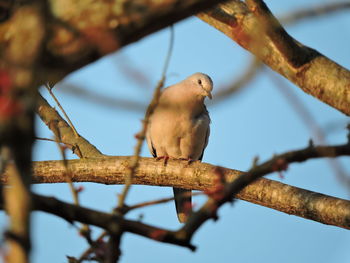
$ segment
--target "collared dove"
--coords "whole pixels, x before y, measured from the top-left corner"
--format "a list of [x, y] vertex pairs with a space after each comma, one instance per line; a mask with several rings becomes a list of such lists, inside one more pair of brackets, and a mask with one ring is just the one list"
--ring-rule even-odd
[[[154, 157], [161, 158], [185, 159], [189, 161], [196, 160], [202, 160], [204, 150], [207, 145], [210, 131], [210, 118], [204, 102], [205, 97], [212, 98], [211, 92], [213, 88], [213, 83], [210, 77], [202, 73], [195, 73], [184, 80], [163, 90], [160, 96], [158, 104], [150, 118], [150, 121], [146, 136], [147, 141], [150, 152]], [[188, 216], [191, 212], [191, 195], [185, 193], [191, 193], [191, 191], [179, 188], [173, 188], [178, 219], [182, 223], [186, 222]]]

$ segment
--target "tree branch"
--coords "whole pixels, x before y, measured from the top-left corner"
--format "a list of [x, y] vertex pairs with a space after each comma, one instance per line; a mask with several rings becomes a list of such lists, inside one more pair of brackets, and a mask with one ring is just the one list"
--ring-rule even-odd
[[[236, 196], [246, 200], [253, 199], [256, 204], [263, 200], [270, 204], [271, 208], [279, 207], [281, 211], [317, 221], [322, 223], [350, 229], [350, 201], [340, 199], [312, 192], [265, 179], [259, 177], [269, 173], [286, 170], [289, 164], [295, 162], [302, 162], [312, 158], [345, 156], [350, 156], [350, 146], [349, 141], [347, 144], [335, 146], [322, 146], [314, 147], [311, 143], [307, 148], [282, 154], [274, 157], [270, 160], [259, 165], [255, 162], [251, 170], [245, 173], [198, 162], [190, 164], [179, 160], [170, 160], [166, 166], [161, 162], [157, 162], [155, 159], [145, 158], [139, 162], [139, 168], [134, 176], [134, 181], [142, 183], [162, 185], [169, 185], [169, 181], [173, 180], [177, 183], [170, 186], [189, 188], [184, 182], [189, 178], [198, 189], [204, 189], [209, 198], [203, 207], [192, 214], [186, 224], [177, 231], [171, 231], [130, 220], [126, 220], [117, 214], [108, 214], [79, 206], [66, 203], [53, 198], [34, 195], [33, 199], [34, 209], [44, 211], [61, 217], [70, 222], [76, 221], [97, 226], [103, 228], [112, 236], [119, 236], [124, 232], [129, 232], [162, 242], [183, 246], [194, 250], [195, 248], [191, 243], [192, 237], [198, 228], [207, 220], [211, 218], [217, 219], [216, 210], [226, 202], [232, 201]], [[130, 157], [110, 157], [110, 158], [74, 160], [67, 162], [72, 172], [82, 170], [87, 176], [93, 172], [92, 178], [96, 181], [98, 169], [86, 170], [86, 165], [99, 168], [101, 173], [106, 171], [105, 178], [119, 172], [125, 176], [125, 169], [129, 168]], [[62, 162], [52, 161], [50, 162], [37, 162], [44, 165], [48, 168], [49, 164], [56, 168], [56, 173], [63, 173], [62, 168], [67, 169]], [[6, 183], [8, 172], [12, 166], [9, 166], [1, 179]], [[96, 165], [96, 162], [105, 162], [104, 165]], [[149, 178], [153, 173], [158, 175]], [[34, 173], [38, 172], [34, 166]], [[0, 200], [1, 205], [4, 200]], [[105, 164], [109, 164], [108, 168]]]
[[[237, 194], [237, 198], [268, 207], [287, 213], [314, 220], [326, 224], [330, 224], [349, 229], [350, 202], [345, 200], [320, 194], [267, 179], [261, 178], [243, 189]], [[198, 190], [207, 190], [217, 186], [215, 171], [217, 167], [209, 164], [196, 162], [189, 165], [185, 162], [177, 160], [169, 160], [166, 166], [152, 158], [140, 158], [139, 165], [133, 178], [133, 184], [167, 186]], [[305, 161], [310, 158], [331, 157], [343, 155], [350, 155], [350, 148], [348, 144], [331, 147], [321, 146], [308, 148], [279, 155], [267, 162], [252, 169], [249, 173], [255, 176], [247, 181], [246, 176], [241, 176], [243, 172], [225, 168], [221, 168], [223, 176], [228, 183], [234, 181], [238, 184], [230, 197], [250, 182], [262, 175], [277, 171], [289, 163]], [[72, 174], [72, 182], [93, 182], [107, 184], [123, 184], [125, 180], [125, 175], [132, 157], [108, 157], [104, 158], [73, 160], [68, 160], [68, 166]], [[33, 168], [34, 178], [33, 183], [54, 183], [65, 182], [65, 168], [61, 161], [47, 161], [43, 162], [35, 162]], [[7, 183], [7, 171], [1, 178], [2, 183]], [[320, 201], [322, 206], [318, 205]]]
[[187, 241], [185, 241], [178, 236], [175, 232], [144, 224], [138, 221], [127, 220], [118, 215], [101, 212], [67, 203], [51, 197], [47, 197], [35, 194], [33, 196], [33, 209], [46, 212], [60, 217], [71, 223], [78, 221], [85, 224], [92, 225], [103, 228], [111, 234], [120, 235], [120, 230], [132, 233], [166, 243], [174, 244], [190, 248], [192, 251], [196, 248]]
[[166, 78], [166, 74], [169, 66], [170, 60], [172, 54], [174, 41], [174, 30], [172, 26], [171, 28], [168, 52], [166, 55], [161, 77], [158, 83], [153, 92], [153, 96], [147, 109], [144, 118], [142, 122], [142, 126], [140, 132], [135, 136], [137, 140], [134, 150], [134, 154], [132, 158], [130, 168], [129, 166], [128, 176], [126, 177], [124, 189], [119, 197], [118, 204], [118, 208], [123, 207], [126, 197], [132, 183], [132, 179], [138, 166], [138, 164], [144, 140], [145, 140], [150, 118], [158, 105], [161, 93], [161, 89], [163, 88]]
[[[143, 111], [148, 105], [135, 101], [129, 100], [125, 100], [118, 98], [112, 98], [106, 95], [100, 94], [98, 92], [90, 91], [78, 86], [76, 86], [70, 83], [62, 83], [57, 87], [61, 91], [91, 102], [105, 107], [112, 108], [123, 109], [131, 111]], [[327, 4], [322, 4], [318, 6], [307, 7], [300, 10], [293, 11], [279, 17], [282, 24], [288, 25], [297, 23], [304, 19], [311, 19], [323, 16], [327, 16], [339, 12], [347, 11], [350, 7], [350, 3], [341, 1]], [[229, 85], [216, 92], [213, 97], [215, 98], [210, 104], [217, 104], [230, 98], [245, 87], [250, 82], [255, 78], [262, 64], [257, 58], [253, 58], [249, 65], [241, 75]], [[126, 75], [128, 75], [130, 80], [135, 81], [141, 85], [146, 86], [143, 84], [149, 82], [149, 81], [140, 70], [133, 69], [128, 63], [130, 63], [124, 56], [122, 61], [126, 60], [128, 61], [123, 63], [119, 69]]]
[[[187, 239], [191, 239], [193, 235], [200, 226], [210, 218], [217, 219], [217, 211], [225, 202], [233, 202], [233, 198], [241, 191], [263, 176], [273, 172], [279, 172], [287, 170], [288, 164], [296, 162], [302, 162], [311, 158], [328, 157], [333, 157], [344, 154], [349, 156], [350, 152], [350, 139], [347, 144], [339, 146], [322, 146], [314, 147], [311, 142], [309, 147], [304, 149], [285, 153], [274, 157], [270, 160], [259, 165], [254, 164], [251, 169], [230, 183], [226, 183], [225, 178], [225, 171], [220, 168], [216, 170], [217, 179], [213, 189], [207, 191], [209, 198], [207, 202], [197, 211], [191, 216], [182, 229], [187, 235]], [[332, 224], [341, 225], [345, 228], [350, 229], [350, 201], [345, 201], [344, 206], [338, 206], [339, 202], [335, 200], [325, 203], [323, 202], [327, 197], [321, 194], [314, 193], [309, 196], [303, 196], [301, 202], [296, 202], [288, 196], [283, 197], [290, 200], [290, 208], [298, 210], [298, 216], [303, 217], [324, 223], [332, 218]], [[341, 208], [336, 212], [333, 207]]]
[[[32, 146], [34, 139], [34, 111], [36, 90], [38, 86], [36, 75], [39, 69], [37, 62], [41, 59], [43, 41], [46, 35], [46, 25], [45, 16], [46, 6], [43, 1], [32, 1], [21, 9], [13, 10], [11, 16], [5, 16], [12, 23], [10, 28], [7, 24], [0, 23], [0, 39], [5, 41], [0, 44], [0, 148], [6, 148], [8, 151], [6, 159], [13, 162], [9, 180], [10, 187], [4, 189], [5, 206], [9, 219], [9, 226], [5, 236], [7, 247], [5, 258], [7, 263], [26, 263], [30, 261], [31, 242], [30, 233], [31, 193], [30, 189], [31, 177]], [[2, 15], [10, 5], [0, 6]]]
[[344, 113], [350, 116], [350, 72], [313, 49], [305, 46], [292, 38], [284, 29], [262, 1], [254, 0], [247, 0], [246, 4], [240, 1], [233, 0], [227, 3], [219, 5], [208, 11], [198, 14], [199, 18], [221, 31], [240, 45], [255, 55], [271, 68], [297, 85], [304, 91]]
[[[40, 70], [37, 75], [39, 83], [43, 84], [47, 83], [54, 84], [70, 73], [86, 65], [95, 61], [105, 55], [118, 50], [124, 46], [140, 39], [150, 34], [175, 23], [198, 12], [205, 10], [225, 0], [175, 0], [153, 1], [145, 0], [120, 2], [116, 0], [110, 1], [95, 1], [95, 5], [90, 5], [83, 1], [52, 1], [44, 0], [50, 7], [50, 12], [44, 14], [47, 20], [48, 30], [48, 35], [43, 44], [45, 53], [39, 62]], [[7, 19], [0, 30], [5, 32], [11, 25], [11, 20]], [[6, 45], [6, 34], [0, 34], [0, 45]], [[18, 9], [24, 8], [27, 2], [18, 7]], [[25, 49], [24, 45], [21, 49]]]
[[48, 102], [38, 93], [37, 109], [37, 113], [42, 120], [55, 135], [55, 137], [63, 143], [81, 158], [98, 157], [103, 155], [97, 148], [80, 135], [77, 137], [73, 130], [69, 125], [60, 115], [54, 108], [50, 106]]
[[[135, 2], [127, 2], [122, 7], [118, 1], [99, 1], [97, 5], [85, 5], [81, 2], [65, 1], [52, 1], [51, 6], [51, 14], [47, 14], [48, 36], [42, 46], [47, 47], [44, 54], [38, 63], [40, 67], [37, 78], [39, 83], [55, 83], [71, 72], [98, 59], [104, 55], [117, 50], [124, 46], [160, 29], [170, 25], [190, 15], [207, 9], [223, 1], [197, 0], [179, 1], [181, 0], [153, 1], [142, 0]], [[349, 90], [350, 72], [312, 49], [302, 45], [287, 34], [265, 5], [260, 1], [247, 1], [249, 8], [243, 2], [233, 0], [228, 3], [216, 7], [199, 15], [200, 18], [223, 32], [243, 47], [250, 51], [270, 67], [301, 87], [305, 91], [350, 116], [350, 94]], [[0, 27], [0, 31], [4, 31], [12, 25], [10, 19]], [[6, 42], [6, 38], [0, 36], [0, 44]], [[70, 9], [68, 17], [66, 10], [68, 6]]]

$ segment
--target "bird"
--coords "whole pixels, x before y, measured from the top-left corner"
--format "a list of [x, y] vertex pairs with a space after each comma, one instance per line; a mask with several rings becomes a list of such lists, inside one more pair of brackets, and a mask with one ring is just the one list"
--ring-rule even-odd
[[[196, 73], [183, 80], [162, 90], [157, 105], [149, 119], [149, 124], [146, 134], [146, 138], [149, 150], [153, 156], [158, 159], [164, 159], [165, 163], [168, 158], [175, 159], [187, 160], [189, 163], [193, 161], [202, 161], [204, 151], [207, 145], [210, 132], [210, 121], [209, 113], [204, 103], [206, 97], [212, 100], [213, 81], [209, 76], [203, 73]], [[178, 219], [180, 223], [185, 223], [192, 212], [191, 195], [191, 190], [188, 190], [174, 187], [173, 190], [176, 210]]]

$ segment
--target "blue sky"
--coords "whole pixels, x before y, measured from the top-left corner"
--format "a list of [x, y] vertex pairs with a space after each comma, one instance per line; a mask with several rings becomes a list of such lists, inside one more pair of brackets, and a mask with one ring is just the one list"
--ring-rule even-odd
[[[193, 242], [198, 248], [195, 254], [183, 248], [159, 243], [129, 234], [123, 237], [121, 262], [214, 262], [298, 262], [339, 263], [350, 262], [350, 236], [348, 231], [289, 215], [243, 201], [237, 201], [234, 206], [226, 205], [219, 211], [220, 221], [206, 223], [195, 236]], [[133, 135], [140, 130], [143, 112], [113, 108], [89, 102], [59, 90], [66, 84], [71, 84], [115, 98], [125, 98], [145, 104], [150, 100], [153, 89], [160, 77], [169, 39], [169, 29], [165, 29], [123, 49], [119, 52], [111, 55], [68, 76], [56, 89], [56, 94], [80, 134], [99, 148], [103, 153], [111, 155], [131, 155], [136, 142]], [[255, 155], [264, 161], [276, 153], [305, 147], [312, 135], [303, 124], [292, 107], [271, 81], [271, 75], [278, 76], [266, 67], [247, 88], [222, 102], [209, 107], [212, 121], [210, 140], [202, 161], [240, 170], [248, 170]], [[211, 76], [214, 82], [214, 90], [220, 89], [238, 77], [249, 63], [250, 55], [233, 41], [200, 20], [194, 17], [175, 25], [175, 45], [168, 73], [167, 85], [177, 82], [195, 72], [203, 72]], [[288, 32], [299, 41], [321, 52], [346, 68], [350, 68], [350, 19], [348, 11], [315, 19], [303, 21], [287, 28]], [[79, 236], [75, 228], [59, 218], [41, 213], [35, 213], [33, 217], [33, 235], [34, 241], [33, 262], [66, 263], [65, 255], [78, 256], [86, 247], [84, 239]], [[301, 164], [291, 165], [282, 182], [310, 190], [348, 199], [349, 195], [324, 160], [314, 160]], [[346, 139], [345, 124], [350, 120], [344, 115], [306, 94], [289, 82], [282, 79], [306, 106], [320, 127], [326, 128], [331, 126], [335, 129], [327, 129], [327, 140], [332, 143], [343, 143]], [[121, 192], [122, 186], [109, 186], [87, 183], [81, 197], [82, 205], [109, 212], [116, 204], [117, 194]], [[128, 217], [136, 219], [142, 214], [145, 222], [173, 229], [179, 228], [173, 203], [134, 211]], [[171, 196], [173, 190], [163, 187], [133, 186], [127, 200], [128, 204]], [[279, 1], [265, 1], [275, 14], [285, 14], [298, 8], [332, 2], [328, 1]], [[34, 190], [40, 193], [54, 196], [67, 201], [72, 200], [67, 184], [53, 185], [35, 185]], [[48, 142], [37, 142], [34, 150], [35, 160], [52, 160], [60, 158], [56, 145]], [[124, 63], [146, 75], [150, 81], [140, 84], [130, 79], [123, 73]], [[37, 119], [37, 136], [52, 138], [51, 132]], [[349, 158], [341, 158], [342, 163], [350, 174]], [[2, 212], [0, 216], [0, 226], [6, 225], [6, 218]], [[145, 144], [141, 156], [150, 156]], [[195, 198], [197, 208], [203, 202], [204, 198]], [[276, 175], [269, 175], [269, 179], [282, 180]], [[44, 90], [43, 95], [53, 103]], [[94, 235], [100, 233], [96, 228]]]

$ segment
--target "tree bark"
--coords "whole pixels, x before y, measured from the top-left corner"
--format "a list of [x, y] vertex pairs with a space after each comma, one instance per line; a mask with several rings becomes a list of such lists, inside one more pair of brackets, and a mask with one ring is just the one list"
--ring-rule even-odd
[[[326, 224], [336, 225], [345, 228], [350, 229], [350, 223], [345, 219], [350, 217], [350, 202], [345, 200], [317, 193], [288, 185], [272, 180], [261, 178], [245, 188], [237, 195], [237, 198], [274, 209], [286, 213], [314, 220]], [[133, 178], [133, 184], [176, 187], [203, 191], [214, 187], [216, 176], [214, 170], [218, 167], [209, 164], [196, 162], [189, 165], [185, 162], [176, 160], [169, 160], [165, 167], [161, 161], [157, 161], [153, 158], [141, 158], [138, 167]], [[115, 157], [73, 160], [68, 160], [68, 167], [71, 173], [71, 180], [74, 182], [92, 182], [106, 184], [124, 184], [131, 157], [124, 157]], [[66, 168], [62, 161], [46, 161], [42, 162], [34, 162], [33, 169], [33, 183], [63, 183], [67, 181]], [[226, 168], [222, 168], [224, 172], [226, 180], [230, 182], [238, 178], [243, 172]], [[1, 178], [2, 183], [7, 183], [7, 172]]]
[[315, 97], [349, 116], [350, 116], [350, 73], [349, 71], [312, 48], [307, 47], [291, 37], [285, 30], [262, 1], [254, 0], [248, 0], [244, 2], [234, 0], [227, 3], [219, 5], [205, 12], [198, 14], [198, 17], [222, 32], [261, 60], [272, 69], [285, 77], [298, 86], [305, 92]]

